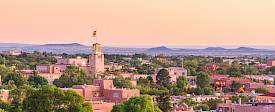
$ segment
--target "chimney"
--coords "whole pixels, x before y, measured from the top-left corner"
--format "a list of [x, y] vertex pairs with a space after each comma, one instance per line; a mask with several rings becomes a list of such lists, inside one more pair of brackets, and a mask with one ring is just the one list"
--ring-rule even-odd
[[238, 99], [239, 105], [241, 105], [241, 98]]

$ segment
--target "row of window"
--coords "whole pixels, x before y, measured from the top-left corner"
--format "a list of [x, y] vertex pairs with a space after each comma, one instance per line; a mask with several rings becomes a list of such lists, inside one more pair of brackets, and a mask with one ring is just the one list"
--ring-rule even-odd
[[[182, 72], [182, 76], [185, 76], [185, 72]], [[174, 75], [178, 74], [176, 73], [178, 72], [174, 72]]]
[[[51, 78], [52, 78], [52, 75], [46, 75], [45, 78], [48, 78], [46, 79]], [[60, 77], [57, 75], [53, 75], [53, 79], [56, 79]]]
[[[113, 97], [119, 97], [119, 93], [113, 93]], [[129, 98], [129, 93], [125, 93], [125, 98]], [[134, 96], [136, 96], [136, 93], [134, 93]]]

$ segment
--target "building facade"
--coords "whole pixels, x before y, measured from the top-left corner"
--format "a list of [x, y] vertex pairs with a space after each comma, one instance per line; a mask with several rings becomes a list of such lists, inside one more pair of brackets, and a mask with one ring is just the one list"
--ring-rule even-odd
[[168, 70], [169, 74], [171, 78], [171, 82], [176, 82], [176, 80], [179, 76], [183, 76], [187, 78], [187, 70], [179, 67], [170, 67], [168, 68], [156, 68], [154, 69], [155, 75], [156, 76], [158, 72], [162, 69], [164, 69]]

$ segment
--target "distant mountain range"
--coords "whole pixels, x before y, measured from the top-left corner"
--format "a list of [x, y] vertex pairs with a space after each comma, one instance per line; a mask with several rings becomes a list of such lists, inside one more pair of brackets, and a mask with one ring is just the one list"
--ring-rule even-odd
[[[128, 54], [141, 53], [145, 53], [157, 55], [157, 54], [174, 55], [208, 55], [217, 56], [217, 55], [221, 56], [242, 55], [262, 54], [263, 55], [275, 55], [275, 50], [259, 49], [248, 47], [241, 47], [234, 49], [228, 49], [221, 47], [208, 47], [204, 49], [193, 49], [187, 48], [189, 49], [179, 48], [168, 48], [164, 46], [151, 48], [127, 48], [113, 47], [103, 46], [102, 48], [102, 52], [108, 54]], [[13, 50], [17, 52], [23, 51], [26, 52], [30, 52], [37, 51], [42, 52], [63, 53], [68, 53], [72, 54], [79, 53], [91, 53], [92, 51], [92, 46], [88, 46], [76, 43], [66, 44], [55, 44], [35, 45], [31, 44], [11, 43], [0, 43], [0, 51], [9, 50]]]

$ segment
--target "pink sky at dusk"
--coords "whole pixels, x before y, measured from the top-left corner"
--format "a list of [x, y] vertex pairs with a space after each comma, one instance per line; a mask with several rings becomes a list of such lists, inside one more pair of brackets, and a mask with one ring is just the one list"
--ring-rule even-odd
[[0, 42], [11, 43], [45, 44], [64, 43], [78, 43], [88, 45], [92, 44], [91, 40], [92, 36], [92, 31], [96, 26], [99, 42], [106, 46], [199, 46], [258, 45], [275, 45], [275, 0], [0, 0]]

